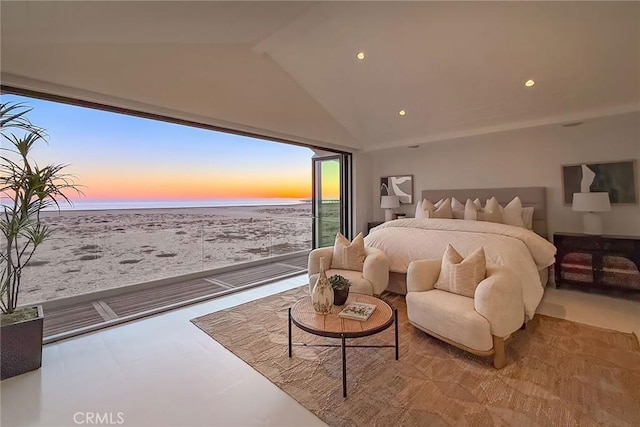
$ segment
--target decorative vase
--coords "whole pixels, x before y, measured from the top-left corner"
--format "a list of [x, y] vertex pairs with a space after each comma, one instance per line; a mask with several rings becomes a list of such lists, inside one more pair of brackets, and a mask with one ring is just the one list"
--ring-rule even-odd
[[349, 293], [349, 288], [345, 288], [347, 289], [337, 290], [334, 289], [334, 305], [340, 306], [344, 305], [348, 297]]
[[311, 294], [311, 300], [315, 312], [321, 314], [326, 314], [331, 312], [334, 298], [334, 293], [331, 285], [326, 275], [324, 262], [325, 258], [321, 256], [320, 261], [320, 272]]

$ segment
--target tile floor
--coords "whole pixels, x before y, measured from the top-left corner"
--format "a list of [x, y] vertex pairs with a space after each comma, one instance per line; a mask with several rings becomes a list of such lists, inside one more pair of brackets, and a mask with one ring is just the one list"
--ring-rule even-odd
[[[101, 416], [102, 425], [153, 426], [318, 426], [325, 424], [266, 379], [190, 323], [192, 318], [306, 284], [305, 275], [189, 307], [45, 346], [42, 369], [1, 382], [0, 424], [4, 427], [17, 426], [68, 426], [97, 424], [91, 414]], [[538, 312], [607, 328], [640, 333], [640, 301], [549, 287]]]
[[593, 289], [578, 290], [574, 288], [562, 287], [557, 289], [550, 285], [546, 290], [542, 301], [537, 310], [538, 313], [613, 330], [635, 333], [640, 342], [640, 293], [626, 293], [620, 292], [613, 294]]
[[290, 279], [185, 308], [45, 346], [42, 369], [1, 382], [1, 426], [58, 426], [91, 425], [87, 418], [91, 412], [112, 418], [105, 421], [126, 426], [322, 426], [323, 422], [270, 382], [189, 322], [193, 318], [306, 284], [306, 275]]

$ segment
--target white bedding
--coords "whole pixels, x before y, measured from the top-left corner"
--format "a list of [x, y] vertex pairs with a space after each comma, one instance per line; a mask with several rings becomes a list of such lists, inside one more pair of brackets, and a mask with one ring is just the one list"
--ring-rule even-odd
[[518, 227], [495, 223], [454, 219], [407, 219], [387, 222], [373, 229], [365, 239], [365, 245], [383, 250], [389, 258], [391, 272], [406, 273], [409, 263], [418, 259], [441, 258], [449, 242], [461, 255], [466, 256], [481, 245], [485, 250], [487, 262], [509, 266], [517, 273], [521, 280], [526, 314], [528, 319], [532, 318], [543, 294], [543, 290], [538, 270], [553, 264], [556, 249], [550, 242], [531, 231]]

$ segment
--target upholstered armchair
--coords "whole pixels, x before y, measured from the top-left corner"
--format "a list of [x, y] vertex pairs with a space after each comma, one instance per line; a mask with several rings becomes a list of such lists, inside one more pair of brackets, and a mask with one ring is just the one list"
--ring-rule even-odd
[[505, 340], [522, 326], [525, 312], [521, 285], [517, 276], [507, 267], [487, 264], [486, 278], [479, 283], [472, 298], [434, 288], [436, 282], [440, 273], [441, 263], [440, 259], [414, 261], [409, 265], [407, 275], [407, 292], [406, 299], [408, 319], [417, 328], [441, 340], [477, 355], [484, 356], [493, 355], [494, 368], [501, 369], [506, 365]]
[[320, 269], [320, 258], [324, 256], [325, 270], [327, 277], [338, 274], [348, 279], [351, 283], [350, 292], [379, 296], [387, 288], [389, 277], [389, 262], [386, 254], [382, 251], [376, 248], [364, 247], [365, 255], [364, 264], [361, 272], [359, 271], [331, 268], [333, 257], [334, 246], [311, 250], [308, 260], [309, 290], [311, 292], [316, 282]]

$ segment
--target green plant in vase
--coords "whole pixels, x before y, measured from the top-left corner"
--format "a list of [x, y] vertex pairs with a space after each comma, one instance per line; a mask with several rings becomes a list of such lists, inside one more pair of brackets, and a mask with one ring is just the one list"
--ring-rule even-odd
[[0, 291], [1, 327], [0, 354], [2, 379], [40, 368], [42, 348], [42, 307], [18, 307], [22, 273], [39, 246], [51, 236], [51, 230], [41, 220], [41, 212], [47, 208], [59, 208], [59, 201], [71, 203], [63, 191], [68, 190], [80, 192], [73, 182], [73, 177], [63, 172], [67, 165], [60, 164], [38, 165], [31, 157], [32, 149], [47, 140], [46, 131], [31, 123], [26, 115], [32, 110], [23, 104], [1, 103], [0, 108], [0, 130], [4, 143], [0, 150]]
[[344, 305], [348, 297], [349, 291], [351, 284], [348, 279], [340, 275], [334, 275], [329, 278], [329, 281], [334, 291], [334, 305]]

